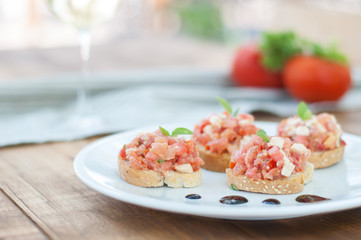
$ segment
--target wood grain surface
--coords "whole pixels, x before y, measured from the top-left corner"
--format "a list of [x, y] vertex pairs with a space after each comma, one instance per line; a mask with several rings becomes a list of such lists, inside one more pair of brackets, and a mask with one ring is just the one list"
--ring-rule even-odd
[[3, 191], [1, 191], [0, 194], [0, 239], [42, 239], [46, 239], [45, 233], [41, 232], [41, 230], [35, 226], [32, 220], [24, 213], [22, 209], [18, 207], [16, 203], [12, 201], [10, 201], [9, 196], [5, 195]]
[[[107, 197], [87, 187], [76, 176], [73, 169], [73, 160], [77, 153], [85, 146], [99, 137], [77, 141], [14, 146], [0, 149], [0, 239], [318, 239], [361, 239], [361, 208], [340, 212], [290, 219], [267, 221], [235, 221], [200, 217], [163, 212], [139, 207]], [[149, 67], [189, 66], [200, 67], [226, 68], [231, 60], [230, 49], [222, 48], [216, 44], [195, 42], [185, 39], [158, 39], [125, 41], [106, 46], [98, 46], [93, 49], [92, 67], [96, 70], [114, 70]], [[78, 70], [78, 53], [76, 48], [43, 50], [37, 49], [13, 52], [0, 52], [0, 81], [16, 78], [33, 77]], [[345, 131], [361, 135], [361, 111], [340, 112], [334, 113]], [[255, 114], [257, 120], [280, 121], [279, 117], [260, 112]], [[153, 56], [148, 59], [143, 56]]]
[[[17, 146], [0, 149], [0, 186], [2, 193], [0, 193], [0, 237], [24, 239], [39, 239], [43, 238], [58, 239], [203, 239], [288, 239], [292, 236], [297, 236], [297, 239], [356, 239], [361, 236], [361, 208], [340, 212], [292, 219], [269, 221], [236, 221], [206, 218], [176, 214], [158, 211], [135, 206], [112, 199], [94, 191], [82, 183], [75, 175], [73, 168], [73, 160], [79, 150], [97, 138], [80, 141]], [[278, 120], [266, 114], [259, 113], [255, 116], [260, 120]], [[340, 114], [339, 118], [347, 128], [348, 114]], [[355, 133], [361, 134], [360, 128]], [[352, 112], [351, 119], [356, 116]]]

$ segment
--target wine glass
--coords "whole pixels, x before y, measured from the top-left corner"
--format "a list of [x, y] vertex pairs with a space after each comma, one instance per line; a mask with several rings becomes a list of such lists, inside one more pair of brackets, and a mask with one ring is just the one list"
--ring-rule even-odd
[[120, 0], [47, 0], [50, 10], [62, 21], [72, 25], [76, 28], [78, 32], [80, 51], [80, 55], [82, 63], [82, 70], [77, 92], [76, 114], [70, 120], [69, 125], [78, 129], [93, 127], [100, 127], [103, 123], [102, 119], [93, 113], [93, 110], [87, 98], [86, 83], [89, 77], [89, 71], [88, 66], [91, 42], [91, 30], [98, 25], [109, 20], [114, 16], [119, 4]]

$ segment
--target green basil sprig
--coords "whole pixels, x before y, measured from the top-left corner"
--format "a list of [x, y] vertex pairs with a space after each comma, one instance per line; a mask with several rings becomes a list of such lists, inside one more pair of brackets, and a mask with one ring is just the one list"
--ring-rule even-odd
[[232, 109], [232, 108], [229, 102], [226, 100], [220, 97], [216, 97], [217, 101], [221, 104], [230, 115], [235, 116], [238, 114], [239, 110], [239, 109], [238, 107], [234, 113]]
[[192, 131], [186, 128], [181, 127], [174, 129], [172, 133], [170, 134], [167, 130], [160, 126], [159, 127], [159, 128], [163, 135], [167, 136], [171, 136], [173, 137], [179, 135], [192, 135], [193, 133]]
[[268, 137], [266, 132], [262, 129], [257, 131], [257, 136], [261, 137], [265, 142], [269, 143], [270, 139], [269, 141], [269, 137]]
[[298, 111], [297, 109], [298, 115], [302, 120], [307, 120], [311, 118], [312, 117], [312, 113], [305, 102], [301, 101], [298, 106]]

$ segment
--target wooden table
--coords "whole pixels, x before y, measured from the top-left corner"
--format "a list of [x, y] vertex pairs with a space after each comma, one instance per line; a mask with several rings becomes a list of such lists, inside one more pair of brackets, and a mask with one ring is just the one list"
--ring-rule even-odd
[[[139, 207], [110, 198], [92, 190], [82, 183], [75, 175], [73, 168], [73, 159], [82, 148], [97, 138], [93, 138], [81, 141], [17, 146], [0, 149], [0, 239], [139, 239], [237, 239], [288, 239], [292, 237], [299, 239], [361, 239], [361, 208], [341, 212], [290, 219], [267, 221], [236, 221], [199, 217], [163, 212]], [[338, 118], [346, 130], [354, 133], [361, 134], [361, 128], [353, 124], [361, 117], [359, 113], [337, 113]], [[262, 120], [273, 120], [278, 119], [264, 114], [257, 114], [256, 118]]]
[[[84, 147], [98, 137], [79, 141], [13, 146], [0, 149], [0, 239], [219, 239], [291, 239], [361, 239], [361, 208], [339, 212], [291, 219], [267, 221], [235, 221], [192, 216], [163, 212], [135, 206], [105, 196], [87, 187], [75, 175], [73, 168], [74, 157]], [[207, 57], [199, 57], [199, 47], [188, 47], [189, 41], [166, 41], [122, 43], [109, 46], [96, 47], [94, 51], [97, 56], [93, 60], [93, 68], [99, 70], [118, 69], [130, 66], [135, 67], [169, 66], [176, 65], [208, 66], [226, 66], [231, 58], [228, 52], [210, 44], [203, 45], [203, 52], [208, 51]], [[0, 53], [0, 78], [32, 76], [76, 69], [68, 60], [75, 56], [76, 49], [34, 50]], [[361, 112], [335, 113], [345, 131], [361, 135], [361, 127], [359, 123]], [[144, 52], [153, 59], [143, 59], [144, 54], [134, 52], [134, 56], [129, 53], [129, 47], [137, 48], [142, 43]], [[256, 113], [257, 120], [279, 121], [279, 118], [263, 113]], [[174, 51], [170, 54], [164, 53], [160, 55], [154, 54], [163, 47], [168, 47]], [[107, 56], [102, 55], [101, 52], [107, 52]], [[178, 51], [174, 50], [174, 46], [178, 46]], [[128, 53], [124, 57], [123, 50]]]

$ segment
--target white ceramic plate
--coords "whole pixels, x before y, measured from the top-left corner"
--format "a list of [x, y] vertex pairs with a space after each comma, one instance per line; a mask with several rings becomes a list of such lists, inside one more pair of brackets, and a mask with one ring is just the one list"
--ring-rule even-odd
[[[157, 129], [157, 126], [116, 134], [99, 140], [84, 148], [77, 156], [74, 163], [75, 172], [84, 183], [95, 190], [106, 195], [122, 201], [141, 206], [171, 212], [217, 218], [253, 220], [289, 218], [343, 210], [361, 206], [361, 137], [345, 133], [343, 137], [347, 144], [344, 159], [337, 165], [324, 169], [316, 170], [313, 180], [305, 186], [303, 192], [299, 194], [285, 195], [280, 196], [234, 191], [227, 186], [225, 173], [216, 173], [202, 169], [202, 183], [199, 187], [175, 189], [166, 187], [152, 188], [144, 188], [131, 185], [122, 180], [118, 173], [117, 166], [117, 156], [123, 144], [127, 143], [139, 132], [151, 132]], [[229, 195], [240, 195], [248, 198], [248, 203], [237, 205], [225, 205], [218, 202], [221, 198]], [[315, 203], [299, 203], [295, 201], [296, 197], [303, 194], [313, 194], [331, 199], [332, 200]], [[276, 124], [269, 122], [256, 122], [256, 125], [266, 130], [270, 136], [276, 134]], [[268, 198], [277, 198], [282, 204], [274, 206], [266, 205], [261, 202]], [[193, 193], [201, 195], [201, 199], [195, 200], [186, 199], [185, 196]], [[168, 130], [179, 126], [166, 126]], [[186, 126], [192, 129], [191, 125]]]

